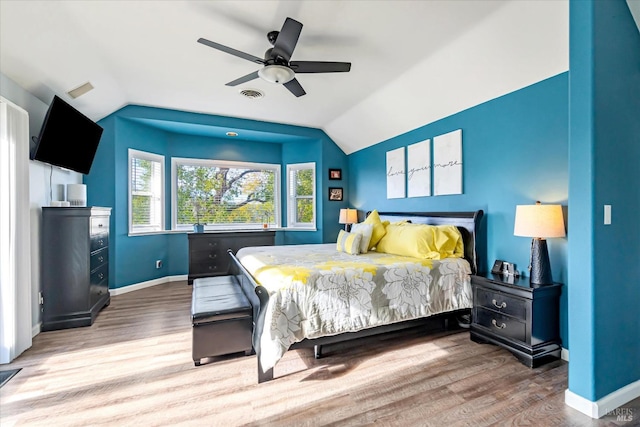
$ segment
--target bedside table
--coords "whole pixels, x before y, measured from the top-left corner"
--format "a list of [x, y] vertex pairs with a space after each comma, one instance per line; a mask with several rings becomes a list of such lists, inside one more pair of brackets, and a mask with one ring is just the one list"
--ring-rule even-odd
[[528, 278], [522, 279], [491, 274], [485, 275], [471, 275], [473, 294], [472, 322], [470, 329], [470, 337], [474, 342], [495, 344], [509, 350], [526, 366], [533, 368], [560, 357], [561, 347], [561, 340], [559, 336], [559, 298], [562, 284], [555, 284], [536, 287], [530, 287]]

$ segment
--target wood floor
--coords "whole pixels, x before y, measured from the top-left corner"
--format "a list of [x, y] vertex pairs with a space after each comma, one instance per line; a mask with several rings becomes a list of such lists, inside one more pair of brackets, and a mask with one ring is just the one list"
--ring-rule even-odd
[[[3, 427], [15, 425], [72, 426], [152, 426], [156, 425], [231, 426], [241, 425], [258, 426], [378, 425], [387, 426], [584, 426], [629, 425], [610, 417], [594, 420], [564, 405], [564, 392], [567, 387], [567, 364], [561, 360], [533, 370], [522, 365], [509, 353], [494, 346], [472, 343], [467, 332], [445, 332], [427, 336], [419, 331], [365, 339], [345, 345], [324, 348], [327, 356], [315, 361], [311, 349], [288, 352], [275, 368], [276, 380], [257, 385], [256, 356], [235, 355], [215, 359], [197, 368], [191, 359], [190, 288], [185, 282], [173, 282], [113, 297], [111, 305], [103, 310], [91, 327], [41, 333], [34, 338], [33, 346], [11, 364], [0, 366], [1, 370], [23, 368], [20, 372], [0, 389], [0, 423]], [[635, 418], [640, 417], [639, 399], [624, 406], [633, 409]]]

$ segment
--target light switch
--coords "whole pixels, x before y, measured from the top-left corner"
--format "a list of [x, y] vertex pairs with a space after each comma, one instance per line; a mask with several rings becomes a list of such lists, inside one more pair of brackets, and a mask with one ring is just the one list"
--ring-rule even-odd
[[611, 205], [604, 205], [604, 225], [610, 225], [611, 223]]

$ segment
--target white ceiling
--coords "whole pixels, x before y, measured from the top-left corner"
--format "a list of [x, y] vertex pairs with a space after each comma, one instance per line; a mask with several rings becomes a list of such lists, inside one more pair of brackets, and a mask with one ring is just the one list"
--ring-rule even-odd
[[[348, 154], [423, 125], [568, 70], [568, 1], [564, 0], [351, 1], [146, 1], [0, 1], [0, 71], [48, 104], [56, 93], [96, 121], [129, 103], [312, 127], [322, 129]], [[304, 27], [291, 60], [346, 61], [353, 63], [350, 73], [297, 75], [307, 94], [297, 99], [284, 88], [258, 79], [233, 88], [224, 84], [258, 69], [258, 65], [195, 42], [202, 37], [260, 57], [269, 46], [265, 33], [279, 29], [287, 16], [302, 22]], [[64, 93], [90, 80], [95, 89], [73, 101]], [[245, 99], [238, 92], [246, 87], [262, 90], [267, 96], [258, 100]]]

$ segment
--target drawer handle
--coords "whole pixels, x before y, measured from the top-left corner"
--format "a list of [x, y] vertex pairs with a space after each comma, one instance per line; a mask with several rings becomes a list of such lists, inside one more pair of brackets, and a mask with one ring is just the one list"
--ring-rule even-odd
[[103, 273], [99, 273], [98, 276], [101, 280], [102, 279], [104, 278], [104, 274]]
[[99, 239], [101, 240], [98, 240], [98, 244], [101, 245], [105, 244], [104, 243], [103, 239]]
[[495, 319], [492, 319], [492, 325], [497, 328], [500, 329], [502, 329], [506, 328], [506, 324], [504, 323], [503, 323], [499, 325]]
[[104, 260], [104, 257], [103, 256], [99, 256], [98, 259], [101, 264]]
[[210, 254], [207, 256], [211, 259], [215, 259], [217, 256], [217, 254]]
[[217, 269], [217, 266], [209, 266], [209, 270], [213, 270]]
[[211, 247], [213, 247], [217, 246], [217, 242], [210, 242], [207, 244]]
[[506, 308], [507, 305], [506, 302], [502, 302], [499, 306], [497, 303], [496, 299], [493, 299], [492, 302], [495, 307], [500, 308], [498, 309]]
[[98, 227], [101, 227], [99, 228], [103, 227], [103, 225], [101, 222], [99, 225], [98, 223]]

